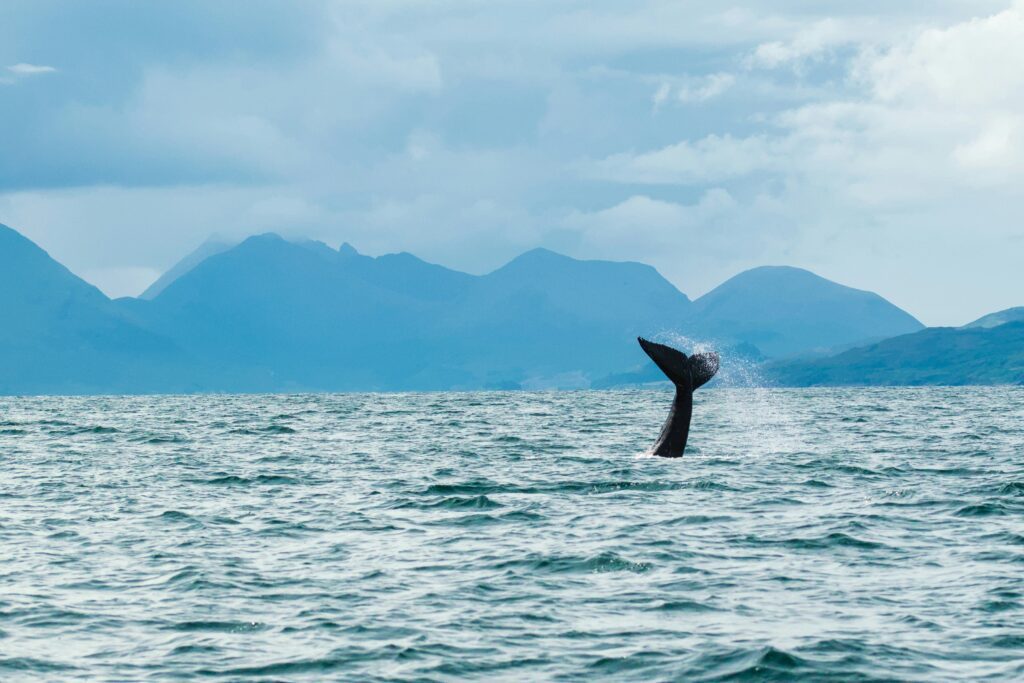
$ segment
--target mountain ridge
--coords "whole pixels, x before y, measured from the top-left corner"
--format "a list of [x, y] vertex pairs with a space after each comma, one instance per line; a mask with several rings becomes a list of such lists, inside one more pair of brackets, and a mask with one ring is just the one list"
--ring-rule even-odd
[[802, 352], [819, 351], [861, 340], [888, 337], [924, 329], [924, 324], [875, 293], [848, 287], [824, 278], [804, 269], [787, 266], [762, 266], [741, 272], [694, 301], [694, 328], [707, 337], [728, 342], [752, 344], [769, 357], [780, 357]]
[[781, 386], [879, 386], [1024, 384], [1024, 319], [992, 327], [928, 328], [915, 333], [898, 336], [822, 359], [780, 361], [766, 365], [763, 372], [768, 380]]
[[[577, 259], [542, 248], [529, 250], [486, 275], [472, 275], [427, 262], [407, 252], [368, 257], [346, 243], [335, 249], [321, 242], [288, 240], [266, 232], [186, 263], [149, 298], [110, 299], [38, 250], [36, 259], [22, 258], [45, 279], [70, 281], [81, 297], [67, 300], [76, 313], [62, 318], [46, 307], [32, 309], [43, 322], [0, 348], [9, 368], [0, 375], [0, 392], [38, 391], [30, 372], [46, 373], [30, 349], [47, 328], [63, 330], [64, 339], [92, 339], [90, 343], [57, 345], [68, 378], [62, 389], [60, 373], [50, 372], [46, 391], [230, 391], [235, 392], [511, 388], [579, 388], [653, 377], [647, 359], [636, 350], [635, 336], [689, 337], [711, 341], [749, 363], [767, 356], [750, 338], [750, 328], [729, 328], [728, 317], [742, 311], [749, 281], [770, 296], [752, 305], [757, 309], [773, 306], [791, 309], [774, 329], [764, 327], [772, 318], [762, 310], [759, 330], [786, 342], [777, 348], [806, 352], [820, 341], [816, 336], [802, 346], [791, 330], [814, 329], [814, 318], [794, 319], [792, 311], [816, 310], [811, 304], [822, 297], [839, 309], [867, 298], [903, 324], [912, 317], [873, 294], [847, 288], [796, 268], [774, 267], [744, 272], [694, 302], [648, 264]], [[825, 321], [824, 338], [850, 344], [861, 342], [877, 329], [873, 320], [848, 325], [840, 312]], [[35, 295], [9, 280], [1, 294], [31, 303]], [[33, 243], [18, 235], [23, 252]], [[89, 337], [98, 324], [107, 333]], [[810, 283], [794, 289], [793, 278]], [[88, 323], [75, 327], [76, 314]], [[13, 363], [25, 370], [13, 374]]]

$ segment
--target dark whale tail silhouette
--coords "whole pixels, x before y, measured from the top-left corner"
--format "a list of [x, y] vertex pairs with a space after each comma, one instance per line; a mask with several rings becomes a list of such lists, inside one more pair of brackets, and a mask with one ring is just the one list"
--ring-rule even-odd
[[719, 368], [719, 355], [713, 352], [695, 354], [689, 357], [680, 351], [665, 345], [638, 338], [639, 343], [643, 349], [668, 378], [674, 383], [676, 391], [672, 407], [659, 437], [652, 450], [652, 454], [663, 457], [682, 457], [686, 446], [692, 414], [693, 400], [693, 391], [706, 383], [715, 375]]

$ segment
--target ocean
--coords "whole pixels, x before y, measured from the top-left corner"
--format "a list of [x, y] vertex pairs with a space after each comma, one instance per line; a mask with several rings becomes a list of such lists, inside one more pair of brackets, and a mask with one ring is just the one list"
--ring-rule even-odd
[[672, 397], [668, 391], [623, 391], [132, 397], [0, 398], [0, 681], [268, 680], [440, 681], [453, 680], [1024, 680], [1024, 388], [892, 388], [888, 389], [702, 389], [697, 394], [687, 457], [671, 461], [643, 455], [656, 437]]

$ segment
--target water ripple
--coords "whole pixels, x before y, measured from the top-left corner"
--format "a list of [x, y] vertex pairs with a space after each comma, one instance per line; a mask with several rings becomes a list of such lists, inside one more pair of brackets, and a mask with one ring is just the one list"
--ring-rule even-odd
[[351, 395], [0, 398], [0, 680], [418, 680], [1007, 680], [1024, 679], [1024, 581], [1024, 388], [713, 390], [698, 392], [691, 452], [679, 462], [645, 456], [671, 397], [659, 391]]

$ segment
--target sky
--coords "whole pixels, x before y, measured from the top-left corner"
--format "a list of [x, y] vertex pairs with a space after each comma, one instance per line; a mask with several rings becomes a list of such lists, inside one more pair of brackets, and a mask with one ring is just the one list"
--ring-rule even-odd
[[134, 295], [211, 236], [229, 240], [267, 231], [354, 246], [372, 255], [401, 250], [467, 272], [484, 273], [538, 245], [575, 257], [649, 262], [693, 299], [744, 269], [765, 264], [800, 266], [850, 286], [876, 291], [931, 325], [958, 325], [997, 309], [1024, 304], [1024, 2], [973, 0], [690, 2], [662, 0], [325, 0], [267, 1], [4, 0], [0, 8], [0, 217], [110, 296]]

